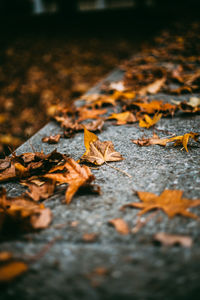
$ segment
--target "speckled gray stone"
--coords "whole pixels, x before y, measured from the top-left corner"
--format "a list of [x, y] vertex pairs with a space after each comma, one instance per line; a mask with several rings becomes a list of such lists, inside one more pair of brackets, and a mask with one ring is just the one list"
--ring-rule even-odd
[[[102, 195], [77, 194], [69, 206], [63, 205], [64, 193], [57, 192], [44, 204], [52, 209], [54, 217], [50, 227], [38, 233], [26, 234], [14, 240], [5, 241], [0, 244], [0, 250], [10, 250], [20, 257], [37, 253], [46, 243], [56, 237], [61, 236], [61, 240], [57, 240], [53, 246], [42, 259], [31, 265], [28, 273], [11, 284], [1, 289], [0, 300], [15, 299], [43, 300], [76, 299], [188, 299], [200, 295], [199, 277], [200, 273], [200, 225], [198, 221], [178, 216], [170, 220], [164, 213], [160, 212], [135, 234], [131, 233], [125, 236], [121, 235], [112, 227], [107, 224], [109, 220], [115, 218], [123, 218], [132, 229], [137, 221], [137, 209], [119, 210], [121, 206], [132, 201], [139, 201], [133, 191], [140, 190], [159, 194], [165, 189], [180, 189], [184, 191], [184, 196], [193, 199], [200, 198], [200, 161], [199, 156], [200, 144], [190, 142], [188, 153], [170, 145], [164, 148], [159, 146], [145, 147], [140, 147], [132, 143], [131, 139], [141, 138], [144, 134], [151, 136], [152, 130], [143, 130], [136, 124], [121, 126], [106, 125], [104, 131], [98, 136], [102, 140], [112, 140], [116, 150], [123, 154], [125, 160], [111, 164], [133, 175], [131, 179], [106, 165], [92, 170], [96, 177], [96, 184], [101, 185]], [[55, 149], [77, 159], [84, 153], [83, 133], [79, 133], [72, 139], [63, 139], [56, 145], [48, 145], [41, 142], [42, 137], [61, 132], [60, 127], [52, 122], [47, 125], [17, 150], [17, 153], [32, 151], [31, 144], [37, 152], [43, 149], [46, 154]], [[157, 126], [158, 130], [164, 130], [171, 134], [181, 135], [191, 131], [198, 132], [200, 127], [200, 116], [181, 116], [161, 119]], [[194, 241], [192, 248], [188, 249], [174, 246], [170, 248], [161, 247], [153, 244], [153, 235], [161, 231], [176, 234], [190, 235]], [[12, 196], [20, 194], [23, 188], [15, 183], [3, 184]], [[94, 233], [99, 234], [97, 240], [90, 244], [83, 242], [82, 237], [84, 233]], [[104, 276], [93, 275], [88, 276], [96, 267], [106, 267], [109, 273]], [[121, 77], [121, 72], [115, 71], [107, 80], [116, 80]], [[161, 94], [153, 97], [170, 101], [171, 97]], [[200, 216], [200, 207], [191, 210]], [[69, 226], [72, 221], [78, 221], [78, 225], [74, 227]], [[163, 137], [167, 135], [160, 131], [159, 135]], [[62, 228], [56, 228], [58, 224], [64, 224]], [[180, 97], [178, 99], [188, 99], [188, 96]], [[91, 91], [97, 91], [97, 87]]]

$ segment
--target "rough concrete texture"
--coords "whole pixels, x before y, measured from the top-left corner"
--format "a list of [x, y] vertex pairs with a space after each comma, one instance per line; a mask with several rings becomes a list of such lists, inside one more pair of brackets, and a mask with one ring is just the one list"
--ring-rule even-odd
[[[144, 133], [148, 136], [152, 136], [152, 130], [143, 130], [136, 124], [123, 126], [106, 125], [104, 131], [98, 136], [102, 140], [112, 140], [116, 149], [124, 156], [125, 160], [111, 164], [133, 175], [131, 179], [106, 165], [92, 170], [96, 177], [96, 184], [100, 184], [102, 191], [102, 196], [77, 194], [69, 206], [63, 204], [64, 194], [59, 192], [45, 202], [46, 206], [52, 209], [54, 216], [53, 221], [50, 227], [38, 233], [26, 234], [13, 240], [5, 241], [0, 245], [1, 250], [10, 250], [20, 257], [37, 253], [46, 243], [56, 237], [61, 236], [43, 258], [31, 265], [28, 273], [1, 290], [0, 295], [1, 300], [18, 298], [23, 299], [57, 300], [62, 299], [149, 299], [186, 299], [200, 295], [199, 277], [200, 271], [200, 225], [198, 221], [178, 216], [170, 220], [164, 213], [160, 212], [135, 234], [131, 233], [125, 236], [121, 235], [107, 223], [112, 218], [123, 218], [132, 229], [136, 223], [138, 210], [129, 208], [124, 211], [118, 210], [121, 206], [132, 201], [140, 201], [133, 191], [138, 190], [147, 191], [159, 194], [165, 189], [180, 189], [184, 191], [184, 196], [193, 199], [200, 198], [199, 153], [200, 148], [199, 144], [191, 142], [189, 148], [189, 153], [171, 145], [164, 148], [159, 146], [140, 147], [132, 143], [131, 139], [141, 138]], [[60, 152], [68, 154], [76, 160], [84, 153], [83, 133], [77, 134], [73, 139], [63, 139], [56, 145], [48, 145], [41, 142], [41, 138], [48, 135], [60, 133], [61, 129], [54, 123], [50, 123], [18, 149], [17, 153], [32, 151], [31, 144], [37, 152], [43, 149], [46, 154], [56, 148]], [[200, 116], [183, 116], [162, 119], [158, 124], [157, 128], [177, 135], [192, 131], [199, 132]], [[176, 234], [190, 235], [194, 241], [193, 247], [189, 249], [175, 246], [168, 248], [153, 244], [153, 235], [161, 231]], [[14, 183], [4, 184], [10, 195], [19, 195], [23, 188]], [[92, 243], [83, 242], [82, 237], [84, 233], [95, 233], [99, 235], [96, 241]], [[108, 271], [104, 276], [96, 275], [91, 272], [98, 267], [105, 267]], [[121, 73], [115, 72], [108, 79], [112, 80], [117, 79]], [[157, 95], [153, 98], [170, 100], [170, 96]], [[70, 227], [71, 221], [78, 221], [78, 226]], [[200, 216], [200, 207], [191, 210]], [[64, 224], [62, 228], [56, 228], [58, 224]], [[162, 132], [158, 133], [162, 137], [167, 135]]]

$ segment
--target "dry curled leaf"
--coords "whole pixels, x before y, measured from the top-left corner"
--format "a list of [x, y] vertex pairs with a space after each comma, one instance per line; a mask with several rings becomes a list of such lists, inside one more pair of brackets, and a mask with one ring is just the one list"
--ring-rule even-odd
[[54, 193], [55, 187], [55, 182], [51, 181], [47, 181], [49, 182], [45, 182], [40, 185], [36, 184], [33, 182], [25, 182], [24, 185], [28, 187], [29, 191], [26, 192], [26, 193], [32, 200], [37, 201], [43, 200], [48, 198]]
[[117, 121], [116, 125], [121, 125], [129, 123], [133, 123], [137, 121], [136, 117], [129, 111], [124, 111], [126, 112], [118, 113], [114, 113], [110, 115], [107, 119], [116, 119]]
[[167, 143], [169, 139], [167, 138], [159, 138], [159, 136], [158, 135], [154, 133], [153, 136], [154, 137], [149, 138], [145, 138], [134, 140], [135, 139], [131, 140], [131, 141], [136, 144], [140, 146], [158, 145], [165, 146], [166, 146]]
[[200, 199], [193, 200], [185, 199], [187, 198], [182, 198], [183, 192], [179, 190], [164, 190], [161, 194], [160, 196], [147, 192], [140, 192], [142, 191], [137, 192], [138, 197], [139, 197], [142, 202], [133, 202], [122, 206], [122, 210], [126, 207], [132, 207], [137, 208], [142, 210], [137, 215], [141, 215], [154, 209], [160, 209], [164, 211], [168, 216], [169, 218], [173, 218], [176, 215], [180, 215], [196, 219], [200, 219], [197, 215], [193, 213], [188, 210], [191, 206], [192, 207], [200, 206]]
[[45, 178], [48, 178], [60, 184], [68, 183], [68, 187], [65, 194], [66, 202], [68, 205], [70, 203], [74, 195], [81, 186], [85, 186], [90, 185], [92, 181], [94, 181], [95, 177], [94, 176], [91, 172], [89, 168], [89, 167], [80, 165], [75, 161], [71, 158], [68, 158], [64, 164], [56, 167], [51, 170], [48, 174], [44, 175]]
[[118, 232], [123, 235], [127, 235], [130, 231], [130, 230], [127, 223], [122, 219], [120, 218], [115, 218], [117, 219], [113, 219], [109, 221], [109, 224], [113, 225], [117, 231]]
[[200, 98], [196, 97], [192, 97], [188, 100], [190, 101], [178, 101], [172, 100], [172, 102], [176, 104], [178, 108], [179, 109], [184, 112], [193, 113], [199, 112], [200, 110]]
[[53, 135], [46, 137], [42, 138], [42, 142], [51, 144], [55, 144], [59, 142], [61, 136], [62, 135], [58, 134], [54, 136], [51, 136]]
[[95, 134], [90, 132], [85, 128], [84, 129], [84, 142], [86, 150], [86, 151], [81, 158], [81, 161], [84, 161], [92, 163], [96, 165], [101, 165], [106, 162], [117, 161], [119, 161], [123, 159], [122, 155], [118, 152], [117, 153], [114, 149], [113, 143], [111, 141], [107, 141], [101, 142]]
[[193, 241], [191, 237], [187, 236], [171, 234], [169, 234], [162, 232], [158, 232], [160, 233], [156, 233], [153, 238], [154, 241], [159, 242], [163, 245], [165, 246], [169, 246], [180, 245], [184, 247], [189, 248], [192, 246]]
[[153, 118], [152, 118], [145, 114], [144, 117], [144, 119], [140, 119], [139, 121], [139, 125], [140, 127], [149, 128], [153, 126], [161, 119], [162, 115], [161, 112], [159, 115], [158, 113], [154, 115]]
[[195, 141], [197, 142], [198, 141], [199, 133], [189, 132], [191, 133], [187, 133], [182, 136], [176, 136], [168, 139], [168, 143], [171, 142], [175, 142], [174, 144], [175, 146], [180, 145], [182, 144], [186, 151], [188, 152], [187, 144], [188, 144], [190, 138], [191, 138]]

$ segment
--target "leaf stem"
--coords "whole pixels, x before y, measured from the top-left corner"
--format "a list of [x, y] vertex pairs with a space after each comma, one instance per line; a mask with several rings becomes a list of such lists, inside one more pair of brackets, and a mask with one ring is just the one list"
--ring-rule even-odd
[[130, 178], [132, 178], [132, 176], [128, 173], [125, 171], [111, 165], [106, 162], [105, 163], [105, 164], [114, 169], [124, 174]]

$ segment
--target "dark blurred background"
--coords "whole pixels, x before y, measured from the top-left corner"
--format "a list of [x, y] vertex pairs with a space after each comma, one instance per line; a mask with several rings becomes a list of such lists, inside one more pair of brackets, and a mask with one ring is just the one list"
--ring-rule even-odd
[[0, 40], [1, 44], [0, 51], [0, 158], [8, 154], [26, 140], [44, 125], [53, 115], [59, 106], [66, 106], [79, 97], [115, 67], [141, 49], [147, 47], [153, 43], [155, 36], [164, 29], [170, 29], [174, 23], [187, 27], [191, 23], [198, 22], [199, 16], [200, 1], [196, 0], [100, 0], [0, 0]]

